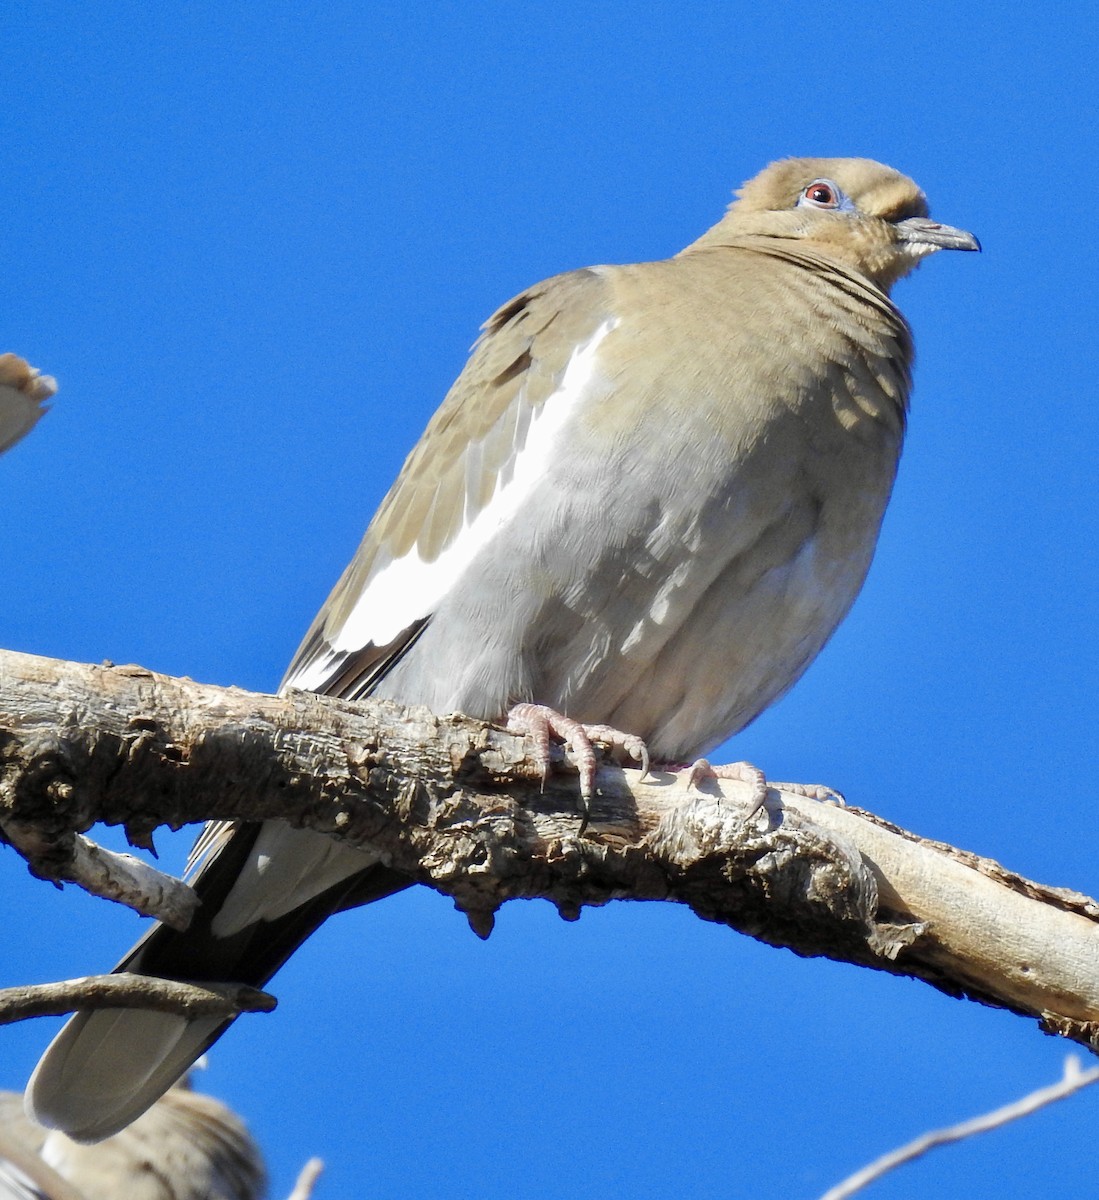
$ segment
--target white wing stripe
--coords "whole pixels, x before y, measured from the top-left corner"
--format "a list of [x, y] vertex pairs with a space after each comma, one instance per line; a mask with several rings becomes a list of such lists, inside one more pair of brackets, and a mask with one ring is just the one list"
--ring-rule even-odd
[[[605, 321], [587, 342], [575, 348], [558, 388], [531, 417], [527, 437], [507, 469], [502, 471], [490, 503], [474, 515], [467, 510], [465, 525], [432, 563], [423, 561], [416, 546], [408, 554], [387, 564], [370, 581], [331, 646], [334, 653], [355, 652], [368, 644], [385, 645], [416, 620], [430, 615], [465, 572], [474, 558], [517, 514], [555, 458], [558, 441], [567, 422], [584, 397], [595, 372], [597, 348], [616, 323], [613, 319]], [[322, 660], [293, 682], [304, 689], [317, 685], [314, 676], [323, 679], [327, 664]]]

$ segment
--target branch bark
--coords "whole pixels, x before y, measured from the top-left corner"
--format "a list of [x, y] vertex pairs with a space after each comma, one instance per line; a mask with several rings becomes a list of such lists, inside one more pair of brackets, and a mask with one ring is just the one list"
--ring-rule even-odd
[[819, 1200], [847, 1200], [886, 1174], [936, 1148], [958, 1142], [1001, 1127], [1066, 1098], [1087, 1087], [1099, 1082], [1099, 1066], [1083, 1070], [1075, 1055], [1067, 1055], [1062, 1076], [1057, 1083], [1036, 1090], [1019, 1099], [990, 1112], [954, 1125], [926, 1133], [869, 1164], [824, 1193]]
[[0, 1025], [35, 1017], [64, 1015], [80, 1010], [103, 1008], [138, 1008], [175, 1013], [190, 1018], [205, 1016], [229, 1018], [244, 1012], [267, 1012], [275, 1010], [276, 1002], [273, 996], [249, 986], [236, 984], [195, 984], [128, 973], [114, 973], [107, 975], [90, 976], [52, 983], [0, 989]]
[[32, 825], [9, 822], [3, 829], [4, 836], [32, 866], [41, 859], [49, 864], [44, 869], [45, 877], [57, 882], [74, 882], [92, 894], [116, 901], [179, 930], [187, 930], [199, 903], [198, 897], [189, 886], [128, 854], [119, 854], [98, 845], [78, 833], [64, 840], [65, 857], [56, 839], [44, 842], [38, 830]]
[[985, 858], [908, 833], [868, 813], [771, 791], [765, 811], [750, 820], [747, 785], [718, 780], [692, 791], [681, 776], [601, 767], [589, 830], [579, 838], [575, 775], [556, 774], [544, 791], [522, 739], [484, 722], [381, 702], [350, 703], [298, 691], [279, 698], [198, 684], [131, 666], [89, 666], [0, 651], [0, 835], [20, 846], [32, 845], [31, 870], [45, 878], [63, 878], [74, 838], [98, 821], [124, 825], [132, 843], [148, 847], [155, 827], [213, 819], [282, 818], [373, 849], [390, 866], [452, 897], [480, 936], [489, 936], [496, 909], [507, 899], [541, 897], [553, 901], [564, 919], [576, 919], [583, 905], [622, 899], [667, 900], [771, 944], [922, 979], [943, 991], [1037, 1018], [1044, 1029], [1094, 1049], [1099, 1043], [1099, 904], [1077, 893], [1028, 881]]

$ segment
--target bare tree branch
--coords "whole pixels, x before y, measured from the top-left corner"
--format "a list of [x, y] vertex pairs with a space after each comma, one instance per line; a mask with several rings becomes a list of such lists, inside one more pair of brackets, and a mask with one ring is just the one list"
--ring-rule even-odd
[[288, 1200], [311, 1200], [317, 1182], [324, 1169], [324, 1164], [321, 1159], [314, 1157], [307, 1161], [298, 1176]]
[[1067, 1055], [1062, 1078], [1055, 1084], [1037, 1090], [993, 1111], [957, 1124], [924, 1134], [903, 1146], [877, 1159], [824, 1193], [819, 1200], [846, 1200], [892, 1170], [923, 1155], [932, 1149], [963, 1140], [1000, 1127], [1074, 1094], [1078, 1091], [1099, 1081], [1099, 1066], [1083, 1070], [1076, 1055]]
[[[12, 822], [4, 827], [4, 833], [10, 843], [27, 860], [33, 871], [57, 882], [73, 882], [92, 894], [119, 902], [144, 915], [155, 918], [174, 928], [183, 930], [188, 927], [199, 902], [193, 890], [179, 880], [163, 873], [131, 855], [115, 853], [79, 834], [64, 842], [69, 854], [67, 862], [61, 858], [57, 841], [43, 843], [34, 828]], [[43, 857], [50, 863], [42, 872], [35, 871], [35, 865]]]
[[63, 1015], [79, 1010], [102, 1008], [143, 1008], [174, 1013], [191, 1018], [202, 1016], [231, 1017], [243, 1012], [269, 1012], [276, 1007], [276, 999], [266, 993], [245, 985], [212, 983], [195, 984], [127, 973], [117, 973], [73, 979], [60, 982], [0, 989], [0, 1025], [35, 1017]]
[[280, 698], [196, 684], [134, 667], [86, 666], [0, 651], [0, 833], [23, 846], [34, 835], [34, 872], [57, 879], [71, 860], [72, 838], [98, 820], [124, 825], [133, 843], [148, 846], [155, 827], [208, 819], [277, 817], [371, 848], [388, 865], [453, 897], [478, 934], [488, 937], [498, 905], [516, 896], [549, 898], [566, 919], [576, 919], [582, 906], [618, 899], [661, 899], [687, 904], [699, 916], [805, 955], [821, 955], [922, 979], [944, 991], [1038, 1018], [1043, 1027], [1092, 1048], [1099, 1033], [1099, 906], [1084, 895], [1027, 881], [987, 859], [909, 834], [869, 814], [772, 791], [765, 810], [748, 822], [747, 786], [716, 780], [702, 794], [670, 771], [642, 781], [637, 771], [601, 767], [590, 827], [580, 839], [575, 776], [556, 775], [544, 792], [521, 738], [480, 721], [382, 702], [352, 704], [299, 691]]

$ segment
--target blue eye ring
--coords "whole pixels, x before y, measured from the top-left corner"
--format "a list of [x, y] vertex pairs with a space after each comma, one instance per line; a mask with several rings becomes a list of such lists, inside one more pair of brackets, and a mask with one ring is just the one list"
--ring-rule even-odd
[[811, 207], [826, 210], [849, 210], [855, 207], [843, 191], [832, 180], [820, 178], [809, 183], [801, 192], [796, 206]]

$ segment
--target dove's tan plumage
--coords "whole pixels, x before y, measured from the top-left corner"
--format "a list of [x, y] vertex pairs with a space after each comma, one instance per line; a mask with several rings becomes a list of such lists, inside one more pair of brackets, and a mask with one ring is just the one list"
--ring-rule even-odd
[[44, 375], [14, 353], [0, 354], [0, 455], [6, 451], [29, 432], [48, 409], [46, 402], [56, 393], [56, 382], [52, 377]]
[[48, 1132], [21, 1115], [21, 1096], [0, 1091], [0, 1200], [7, 1200], [9, 1193], [5, 1188], [5, 1159], [34, 1181], [40, 1195], [49, 1200], [260, 1200], [265, 1191], [266, 1172], [260, 1151], [239, 1117], [213, 1097], [183, 1087], [173, 1088], [126, 1130], [92, 1146], [77, 1144], [60, 1132]]
[[[489, 319], [465, 369], [427, 429], [293, 661], [285, 683], [351, 698], [372, 695], [500, 719], [514, 702], [531, 700], [640, 735], [659, 758], [687, 761], [739, 730], [795, 682], [841, 620], [863, 583], [891, 487], [905, 427], [911, 360], [910, 332], [888, 295], [891, 285], [935, 249], [977, 249], [971, 234], [932, 222], [917, 185], [888, 167], [863, 159], [786, 159], [748, 182], [722, 221], [671, 260], [627, 266], [601, 266], [554, 277], [514, 298]], [[262, 983], [318, 922], [343, 905], [381, 897], [406, 882], [323, 836], [269, 824], [211, 829], [202, 842], [213, 854], [196, 882], [205, 900], [197, 927], [183, 936], [159, 929], [126, 960], [128, 970]], [[150, 1103], [223, 1028], [173, 1017], [79, 1016], [60, 1034], [36, 1072], [29, 1094], [36, 1112], [83, 1137], [103, 1136]], [[134, 1061], [135, 1039], [149, 1050]]]

